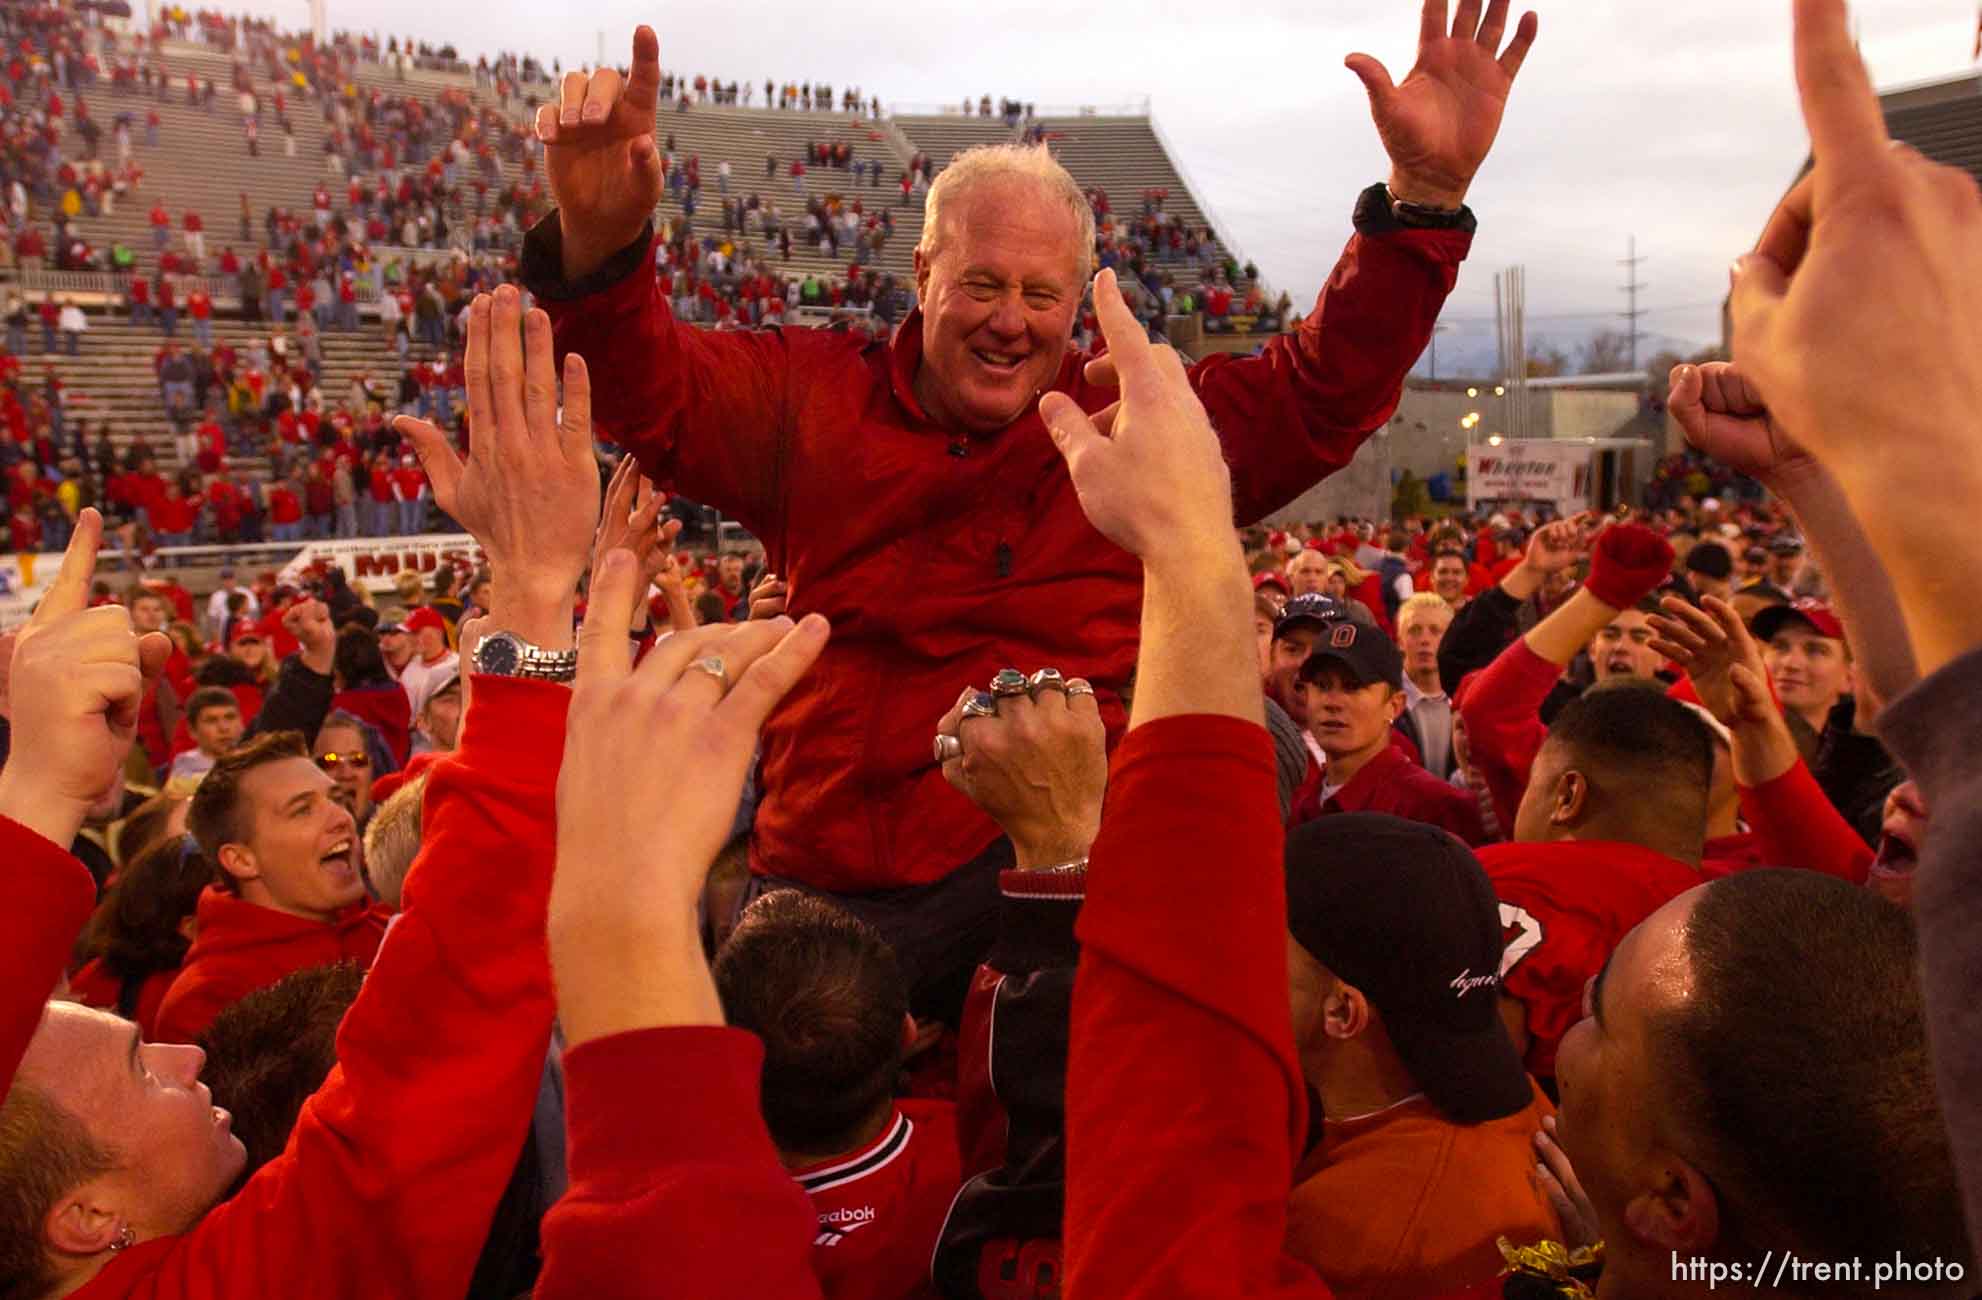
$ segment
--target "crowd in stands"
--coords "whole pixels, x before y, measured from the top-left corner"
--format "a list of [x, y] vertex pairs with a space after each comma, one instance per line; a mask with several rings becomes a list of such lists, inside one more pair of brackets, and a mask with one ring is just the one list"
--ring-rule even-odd
[[[466, 302], [462, 365], [421, 413], [379, 422], [472, 544], [377, 593], [336, 565], [222, 581], [202, 599], [166, 581], [109, 586], [104, 513], [81, 508], [55, 578], [0, 646], [0, 1285], [7, 1296], [577, 1297], [1413, 1297], [1971, 1296], [1982, 1248], [1982, 770], [1975, 393], [1982, 390], [1982, 190], [1889, 141], [1842, 2], [1806, 0], [1793, 35], [1814, 163], [1734, 270], [1732, 360], [1674, 367], [1667, 400], [1698, 457], [1763, 489], [1620, 511], [1257, 524], [1343, 464], [1389, 414], [1451, 288], [1470, 210], [1394, 198], [1482, 165], [1537, 23], [1429, 2], [1417, 63], [1445, 107], [1418, 120], [1371, 96], [1397, 174], [1369, 190], [1312, 328], [1190, 365], [1147, 334], [1112, 267], [1090, 275], [1080, 186], [1036, 150], [998, 146], [937, 177], [923, 330], [893, 338], [684, 329], [649, 275], [659, 43], [640, 27], [628, 80], [562, 87], [613, 93], [606, 119], [546, 133], [561, 165], [558, 220], [531, 229], [518, 277]], [[733, 509], [767, 549], [684, 566], [667, 491]], [[1085, 284], [1107, 352], [1067, 354]]]

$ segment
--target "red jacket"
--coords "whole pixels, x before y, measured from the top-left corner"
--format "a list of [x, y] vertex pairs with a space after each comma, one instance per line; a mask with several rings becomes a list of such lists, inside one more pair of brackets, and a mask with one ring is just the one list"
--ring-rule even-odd
[[388, 914], [384, 909], [354, 905], [332, 923], [318, 922], [250, 903], [212, 884], [198, 898], [196, 937], [158, 1015], [156, 1029], [161, 1042], [194, 1042], [219, 1013], [243, 997], [298, 970], [350, 959], [369, 967], [378, 948]]
[[[482, 679], [473, 694], [477, 726], [465, 729], [462, 749], [436, 766], [430, 779], [423, 846], [405, 885], [405, 907], [338, 1033], [339, 1066], [304, 1107], [287, 1149], [186, 1234], [148, 1240], [118, 1254], [75, 1300], [208, 1300], [221, 1296], [281, 1296], [288, 1300], [364, 1300], [376, 1296], [458, 1296], [465, 1293], [498, 1200], [512, 1173], [538, 1097], [553, 1006], [543, 935], [554, 850], [553, 807], [568, 690], [507, 679]], [[13, 979], [17, 953], [56, 930], [53, 916], [8, 906], [0, 915], [34, 923], [22, 942], [0, 943], [10, 1005], [0, 1025], [31, 1009], [38, 1018], [46, 981]], [[650, 1095], [657, 1078], [629, 1081]]]
[[1296, 825], [1323, 815], [1350, 812], [1379, 812], [1438, 826], [1476, 848], [1489, 840], [1472, 794], [1435, 777], [1394, 745], [1388, 745], [1325, 802], [1305, 809], [1296, 804], [1293, 820]]
[[[1141, 566], [1091, 528], [1036, 411], [991, 437], [960, 436], [929, 421], [912, 390], [921, 355], [921, 314], [913, 313], [886, 345], [843, 332], [801, 329], [725, 333], [677, 328], [655, 283], [652, 245], [628, 250], [599, 277], [611, 282], [578, 299], [560, 281], [556, 220], [545, 221], [526, 242], [524, 279], [552, 316], [559, 355], [575, 350], [612, 383], [598, 385], [592, 408], [599, 431], [629, 446], [656, 482], [725, 511], [766, 543], [770, 567], [790, 582], [793, 615], [824, 612], [837, 631], [824, 657], [775, 711], [763, 734], [762, 789], [752, 846], [752, 869], [832, 890], [857, 891], [934, 881], [977, 854], [1000, 833], [993, 822], [947, 784], [929, 756], [930, 731], [966, 682], [986, 682], [1001, 666], [1052, 667], [1095, 683], [1111, 730], [1123, 725], [1120, 696], [1133, 670], [1141, 607]], [[1382, 230], [1366, 216], [1299, 333], [1275, 337], [1258, 358], [1212, 357], [1192, 368], [1192, 381], [1224, 438], [1240, 521], [1256, 520], [1346, 464], [1369, 432], [1387, 421], [1471, 240], [1460, 232]], [[1117, 396], [1084, 380], [1085, 356], [1069, 351], [1054, 385], [1092, 412]]]
[[1324, 1299], [1332, 1293], [1309, 1269], [1283, 1254], [1289, 1192], [1306, 1131], [1306, 1086], [1295, 1059], [1285, 962], [1287, 931], [1282, 838], [1271, 740], [1263, 727], [1228, 717], [1185, 715], [1150, 722], [1127, 736], [1114, 756], [1107, 813], [1092, 852], [1087, 896], [1077, 928], [1081, 944], [1067, 1074], [1067, 1181], [1063, 1294], [1121, 1299], [1196, 1296]]
[[9, 818], [0, 815], [0, 859], [8, 864], [0, 885], [6, 904], [0, 907], [0, 1096], [5, 1096], [42, 1014], [43, 1006], [56, 987], [68, 965], [72, 945], [96, 905], [96, 886], [88, 871], [65, 848]]
[[1538, 716], [1541, 703], [1562, 673], [1562, 668], [1538, 655], [1518, 637], [1486, 668], [1480, 671], [1463, 692], [1460, 713], [1465, 725], [1471, 761], [1484, 779], [1493, 800], [1495, 815], [1503, 828], [1512, 828], [1536, 757], [1549, 732]]
[[1708, 880], [1714, 872], [1689, 865], [1634, 844], [1604, 841], [1496, 844], [1476, 851], [1498, 896], [1506, 946], [1502, 961], [1503, 994], [1524, 1004], [1529, 1041], [1524, 1060], [1531, 1074], [1553, 1078], [1556, 1051], [1564, 1034], [1581, 1018], [1584, 986], [1600, 969], [1624, 935], [1672, 897]]

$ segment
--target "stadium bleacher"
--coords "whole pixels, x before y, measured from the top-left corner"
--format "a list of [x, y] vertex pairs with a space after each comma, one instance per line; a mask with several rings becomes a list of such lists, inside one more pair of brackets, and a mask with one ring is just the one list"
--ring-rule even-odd
[[[1147, 118], [1071, 114], [1028, 121], [953, 113], [870, 114], [664, 102], [657, 111], [657, 138], [677, 168], [694, 159], [701, 181], [691, 230], [698, 240], [722, 240], [720, 165], [729, 163], [728, 196], [774, 206], [793, 237], [788, 260], [755, 220], [733, 236], [735, 267], [755, 260], [778, 279], [843, 280], [851, 262], [908, 286], [924, 217], [919, 189], [903, 204], [900, 181], [918, 153], [939, 170], [964, 148], [1042, 136], [1082, 186], [1109, 194], [1118, 237], [1126, 237], [1146, 191], [1165, 191], [1164, 215], [1201, 228], [1208, 220]], [[76, 216], [68, 230], [100, 257], [114, 244], [130, 249], [141, 274], [159, 266], [148, 214], [160, 201], [171, 218], [170, 248], [184, 257], [183, 216], [197, 211], [205, 226], [205, 286], [216, 301], [216, 334], [238, 346], [270, 326], [241, 321], [234, 284], [213, 274], [215, 261], [229, 245], [246, 261], [267, 242], [266, 213], [284, 208], [309, 229], [313, 192], [323, 186], [338, 217], [349, 216], [348, 174], [325, 163], [331, 126], [320, 101], [293, 83], [289, 50], [307, 51], [296, 37], [258, 36], [227, 50], [198, 40], [195, 26], [121, 34], [106, 63], [147, 62], [167, 78], [162, 96], [100, 75], [90, 84], [57, 88], [69, 107], [59, 133], [63, 158], [75, 163], [85, 153], [72, 111], [79, 96], [102, 130], [97, 156], [110, 168], [119, 163], [112, 124], [130, 113], [133, 156], [143, 178], [108, 214]], [[0, 270], [0, 290], [35, 304], [46, 294], [79, 302], [90, 315], [79, 355], [46, 358], [71, 393], [70, 419], [108, 430], [119, 450], [142, 433], [167, 473], [179, 468], [152, 363], [162, 337], [157, 327], [131, 324], [124, 305], [125, 275], [57, 272], [49, 268]], [[447, 121], [465, 105], [472, 132], [492, 146], [495, 169], [477, 212], [472, 159], [445, 208], [456, 249], [468, 243], [479, 215], [495, 216], [503, 193], [536, 189], [519, 221], [483, 235], [511, 247], [529, 217], [549, 204], [538, 148], [527, 135], [537, 97], [556, 94], [549, 80], [504, 84], [463, 64], [415, 66], [355, 58], [356, 47], [340, 42], [340, 74], [360, 95], [415, 98]], [[375, 244], [359, 257], [362, 329], [323, 331], [322, 398], [327, 409], [341, 402], [352, 377], [367, 370], [382, 387], [396, 388], [402, 362], [376, 315], [376, 265], [391, 259], [438, 269], [463, 253], [440, 247], [418, 255]], [[807, 199], [853, 206], [870, 218], [886, 211], [894, 229], [877, 257], [812, 242], [804, 236]], [[250, 481], [268, 473], [264, 437], [232, 438], [230, 467]], [[250, 157], [235, 87], [238, 69], [262, 104], [258, 154]], [[852, 170], [808, 163], [801, 196], [789, 171], [815, 145], [848, 147]], [[1202, 267], [1197, 259], [1168, 258], [1153, 265], [1179, 291], [1197, 287]], [[281, 71], [295, 148], [285, 150], [270, 70]], [[679, 190], [669, 186], [656, 215], [678, 234], [685, 218]], [[24, 375], [38, 379], [43, 364], [37, 327], [30, 325]], [[37, 198], [29, 218], [54, 248], [50, 206]], [[188, 103], [187, 77], [214, 84], [210, 103]], [[35, 69], [18, 102], [38, 105], [48, 93]], [[144, 142], [148, 111], [160, 115], [156, 146]], [[242, 236], [242, 195], [251, 213], [248, 238]], [[177, 341], [192, 345], [190, 324], [182, 319]], [[407, 359], [421, 361], [433, 350], [415, 344]], [[1226, 262], [1222, 244], [1205, 265]], [[181, 301], [194, 281], [180, 280]]]

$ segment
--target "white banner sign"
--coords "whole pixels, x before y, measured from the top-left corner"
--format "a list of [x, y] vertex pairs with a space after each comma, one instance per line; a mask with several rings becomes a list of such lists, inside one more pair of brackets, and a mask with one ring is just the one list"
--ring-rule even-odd
[[280, 581], [291, 585], [301, 582], [309, 569], [321, 561], [341, 567], [352, 585], [374, 592], [392, 591], [395, 577], [402, 572], [429, 574], [442, 565], [463, 562], [478, 567], [483, 563], [483, 551], [468, 534], [456, 533], [309, 541], [280, 573]]
[[1479, 443], [1471, 451], [1468, 466], [1468, 504], [1497, 501], [1531, 501], [1552, 503], [1566, 515], [1589, 504], [1591, 450], [1561, 440], [1504, 440], [1498, 447]]

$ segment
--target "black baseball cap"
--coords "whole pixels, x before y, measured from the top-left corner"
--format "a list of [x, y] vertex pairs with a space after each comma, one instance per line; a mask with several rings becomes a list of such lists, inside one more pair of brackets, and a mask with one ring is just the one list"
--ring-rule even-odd
[[1306, 593], [1292, 598], [1287, 601], [1274, 625], [1273, 634], [1276, 638], [1283, 636], [1288, 630], [1298, 626], [1320, 626], [1334, 620], [1345, 618], [1347, 614], [1344, 603], [1332, 597], [1318, 593]]
[[1717, 542], [1703, 541], [1688, 550], [1684, 566], [1689, 573], [1695, 573], [1711, 578], [1724, 580], [1729, 578], [1733, 571], [1732, 559], [1726, 547]]
[[1514, 1114], [1531, 1104], [1534, 1088], [1507, 1032], [1499, 1008], [1503, 932], [1497, 899], [1481, 864], [1464, 843], [1437, 827], [1384, 814], [1348, 813], [1318, 818], [1295, 829], [1288, 837], [1285, 862], [1290, 934], [1316, 961], [1362, 993], [1381, 1017], [1389, 1039], [1419, 1088], [1441, 1113], [1460, 1124], [1476, 1124]]
[[1342, 664], [1364, 686], [1380, 681], [1388, 683], [1394, 689], [1402, 690], [1403, 660], [1396, 644], [1378, 628], [1343, 616], [1323, 623], [1300, 673], [1304, 679], [1326, 662]]

